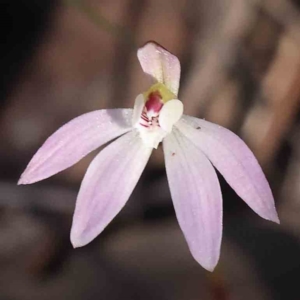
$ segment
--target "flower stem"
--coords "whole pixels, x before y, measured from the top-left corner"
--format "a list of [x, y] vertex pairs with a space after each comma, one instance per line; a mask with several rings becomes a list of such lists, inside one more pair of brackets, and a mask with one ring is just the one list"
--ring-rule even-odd
[[127, 41], [129, 45], [134, 46], [134, 39], [132, 34], [130, 30], [120, 25], [112, 23], [101, 14], [98, 10], [96, 11], [89, 5], [82, 0], [63, 0], [63, 2], [67, 5], [71, 5], [76, 7], [80, 10], [90, 19], [100, 28]]

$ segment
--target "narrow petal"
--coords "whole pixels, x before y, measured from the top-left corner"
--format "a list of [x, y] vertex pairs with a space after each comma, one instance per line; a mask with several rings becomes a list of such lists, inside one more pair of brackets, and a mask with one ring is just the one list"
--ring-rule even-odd
[[162, 83], [166, 85], [169, 90], [177, 96], [179, 87], [180, 75], [180, 63], [177, 57], [173, 55], [169, 52], [157, 44], [153, 42], [149, 42], [138, 50], [137, 55], [141, 65], [144, 72], [154, 77], [157, 81]]
[[45, 179], [71, 166], [92, 151], [109, 141], [132, 129], [131, 121], [132, 109], [109, 109], [90, 112], [80, 116], [72, 120], [57, 130], [54, 134], [49, 137], [34, 156], [21, 176], [18, 184], [30, 184]]
[[279, 223], [279, 221], [274, 202], [273, 196], [269, 185], [262, 170], [252, 152], [242, 140], [236, 135], [230, 131], [220, 126], [194, 117], [184, 116], [176, 125], [179, 130], [195, 144], [198, 148], [202, 150], [223, 176], [228, 183], [235, 191], [257, 214], [266, 219]]
[[152, 148], [144, 146], [142, 141], [137, 132], [135, 130], [118, 139], [111, 144], [98, 154], [89, 167], [81, 185], [77, 200], [71, 233], [71, 241], [74, 247], [84, 246], [95, 238], [111, 221], [124, 206], [131, 194], [152, 152]]
[[212, 165], [203, 153], [192, 143], [187, 139], [175, 128], [172, 133], [165, 138], [163, 143], [167, 175], [173, 201], [177, 218], [188, 244], [193, 257], [207, 270], [212, 271], [218, 262], [222, 235], [222, 197], [217, 175]]

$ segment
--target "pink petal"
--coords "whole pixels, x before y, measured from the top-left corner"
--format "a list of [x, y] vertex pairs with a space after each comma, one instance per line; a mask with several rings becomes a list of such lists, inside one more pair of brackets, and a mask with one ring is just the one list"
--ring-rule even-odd
[[175, 128], [172, 133], [165, 138], [163, 143], [167, 175], [173, 201], [177, 218], [188, 244], [193, 257], [207, 270], [212, 271], [218, 262], [222, 235], [222, 197], [217, 175], [212, 165], [203, 153], [191, 142], [186, 138]]
[[200, 149], [201, 149], [223, 176], [228, 183], [235, 191], [257, 214], [266, 219], [279, 223], [279, 221], [270, 187], [264, 175], [262, 170], [252, 152], [240, 138], [230, 131], [220, 126], [200, 119], [188, 116], [184, 116], [176, 125], [178, 129]]
[[49, 137], [34, 156], [21, 176], [18, 184], [30, 184], [45, 179], [71, 166], [92, 151], [109, 141], [130, 130], [131, 126], [132, 109], [110, 109], [95, 111], [82, 115], [72, 120], [57, 130], [54, 134]]
[[95, 238], [111, 221], [124, 206], [131, 194], [139, 179], [152, 151], [152, 148], [144, 146], [143, 142], [135, 130], [118, 139], [108, 146], [98, 154], [89, 167], [81, 185], [77, 200], [71, 233], [71, 241], [74, 247], [84, 246]]
[[169, 52], [157, 44], [153, 42], [149, 42], [138, 50], [137, 55], [141, 65], [144, 72], [150, 75], [155, 78], [159, 82], [165, 84], [167, 88], [177, 96], [179, 87], [180, 75], [180, 63], [177, 57], [173, 55]]

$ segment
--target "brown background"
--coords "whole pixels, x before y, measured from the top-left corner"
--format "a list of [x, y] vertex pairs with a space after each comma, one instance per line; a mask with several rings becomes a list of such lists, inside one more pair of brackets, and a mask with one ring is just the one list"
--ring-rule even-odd
[[[300, 139], [299, 124], [300, 68], [300, 6], [296, 1], [278, 0], [121, 0], [44, 1], [5, 0], [0, 3], [1, 26], [0, 89], [0, 300], [95, 299], [160, 299], [164, 300], [249, 299], [300, 299], [299, 283], [300, 267]], [[138, 185], [125, 208], [96, 240], [84, 248], [73, 250], [69, 241], [69, 234], [76, 195], [85, 172], [96, 151], [71, 168], [47, 180], [31, 186], [15, 186], [18, 178], [32, 156], [47, 137], [63, 124], [76, 116], [95, 109], [132, 107], [136, 95], [148, 88], [149, 80], [142, 72], [136, 57], [136, 49], [152, 39], [178, 56], [182, 65], [182, 77], [179, 98], [184, 102], [185, 112], [225, 126], [240, 135], [255, 153], [266, 173], [274, 193], [281, 223], [280, 227], [261, 219], [244, 204], [220, 177], [224, 200], [224, 235], [220, 262], [214, 274], [207, 273], [192, 259], [176, 221], [168, 188], [161, 149], [155, 151]]]

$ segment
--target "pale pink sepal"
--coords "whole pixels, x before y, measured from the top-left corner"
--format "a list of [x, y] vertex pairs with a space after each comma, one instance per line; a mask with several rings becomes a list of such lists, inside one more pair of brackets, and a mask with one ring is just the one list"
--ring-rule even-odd
[[72, 120], [57, 130], [54, 134], [49, 137], [34, 156], [21, 176], [18, 184], [30, 184], [45, 179], [71, 166], [92, 151], [109, 141], [129, 131], [132, 127], [131, 119], [132, 117], [132, 109], [105, 109], [84, 114]]
[[138, 181], [153, 149], [145, 146], [138, 134], [135, 130], [121, 137], [112, 143], [99, 153], [90, 165], [84, 178], [77, 198], [71, 233], [71, 241], [74, 247], [84, 246], [95, 238], [111, 221], [116, 216], [126, 203]]
[[251, 151], [243, 141], [236, 135], [230, 131], [218, 125], [196, 118], [188, 116], [184, 116], [176, 125], [178, 129], [200, 149], [201, 149], [223, 176], [228, 183], [235, 191], [257, 214], [266, 219], [279, 223], [279, 221], [274, 202], [274, 199], [270, 187], [262, 170], [258, 162]]
[[165, 138], [163, 143], [167, 174], [168, 180], [177, 218], [193, 256], [206, 270], [213, 271], [219, 259], [222, 234], [222, 197], [218, 179], [215, 170], [205, 155], [176, 129]]
[[144, 72], [150, 75], [155, 78], [159, 82], [164, 83], [170, 91], [177, 96], [179, 87], [180, 75], [181, 70], [179, 61], [177, 57], [166, 50], [157, 44], [153, 42], [149, 42], [138, 50], [137, 55], [141, 65]]

